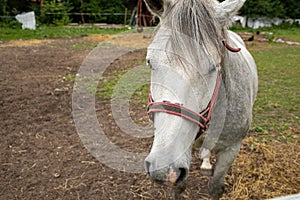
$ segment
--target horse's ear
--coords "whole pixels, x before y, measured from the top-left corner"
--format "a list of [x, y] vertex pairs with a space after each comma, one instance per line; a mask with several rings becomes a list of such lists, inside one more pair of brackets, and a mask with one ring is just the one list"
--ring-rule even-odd
[[228, 24], [230, 23], [232, 18], [241, 8], [244, 4], [246, 0], [226, 0], [221, 3], [219, 3], [216, 1], [215, 5], [215, 9], [217, 13], [218, 19], [219, 17], [220, 22], [223, 26]]
[[164, 1], [162, 0], [144, 0], [144, 3], [145, 1], [147, 7], [151, 13], [159, 17], [161, 17], [162, 14], [164, 10]]

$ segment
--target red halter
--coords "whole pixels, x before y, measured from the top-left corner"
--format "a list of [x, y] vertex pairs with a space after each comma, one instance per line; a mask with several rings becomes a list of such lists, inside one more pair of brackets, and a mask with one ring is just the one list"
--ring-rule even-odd
[[[162, 112], [178, 116], [186, 119], [197, 124], [200, 128], [200, 129], [195, 139], [196, 140], [208, 129], [209, 123], [213, 110], [213, 108], [217, 98], [220, 86], [222, 79], [222, 70], [220, 70], [217, 78], [216, 83], [212, 97], [206, 108], [201, 112], [199, 114], [188, 109], [183, 106], [169, 102], [154, 102], [153, 97], [152, 99], [151, 91], [149, 90], [147, 110], [147, 113], [152, 121], [153, 121], [153, 113], [158, 112]], [[234, 48], [229, 45], [224, 39], [222, 42], [227, 49], [232, 52], [238, 52], [242, 49], [238, 48]], [[222, 64], [219, 65], [222, 67]]]

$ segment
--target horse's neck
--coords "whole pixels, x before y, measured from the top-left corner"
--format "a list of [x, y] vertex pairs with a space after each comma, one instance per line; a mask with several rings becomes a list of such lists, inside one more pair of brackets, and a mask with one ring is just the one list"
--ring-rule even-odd
[[249, 103], [249, 100], [253, 105], [257, 88], [257, 77], [256, 66], [254, 61], [251, 55], [246, 48], [245, 44], [241, 38], [234, 32], [228, 31], [227, 34], [227, 39], [228, 43], [232, 46], [241, 48], [241, 51], [237, 53], [228, 52], [224, 60], [224, 81], [228, 99], [232, 101], [232, 105], [235, 105], [238, 99], [245, 103]]

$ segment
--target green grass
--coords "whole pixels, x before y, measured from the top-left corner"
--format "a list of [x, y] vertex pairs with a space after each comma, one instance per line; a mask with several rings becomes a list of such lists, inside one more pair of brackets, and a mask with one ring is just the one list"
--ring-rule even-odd
[[[135, 91], [132, 97], [139, 102], [146, 103], [147, 101], [147, 97], [149, 85], [141, 85], [140, 81], [143, 80], [145, 75], [150, 78], [150, 72], [149, 68], [145, 66], [145, 59], [140, 60], [133, 57], [132, 59], [127, 61], [126, 66], [119, 66], [117, 70], [112, 71], [108, 76], [104, 75], [101, 80], [98, 88], [96, 93], [97, 97], [103, 99], [101, 100], [107, 101], [115, 97], [128, 99], [128, 91]], [[134, 67], [138, 67], [136, 66], [140, 66], [140, 67], [132, 69]]]
[[114, 91], [115, 86], [122, 75], [123, 75], [130, 69], [122, 69], [124, 70], [113, 71], [112, 75], [103, 79], [100, 85], [97, 89], [96, 96], [97, 94], [97, 97], [101, 98], [107, 101], [111, 99]]
[[263, 28], [259, 29], [262, 31], [271, 32], [275, 35], [272, 35], [277, 38], [285, 38], [291, 40], [291, 41], [300, 42], [300, 26], [284, 26], [284, 25], [281, 27]]
[[290, 39], [290, 40], [300, 42], [300, 26], [298, 25], [292, 25], [292, 26], [288, 24], [281, 24], [283, 25], [267, 28], [263, 28], [262, 31], [268, 31], [273, 32], [275, 37], [280, 37]]
[[285, 45], [273, 44], [274, 48], [270, 48], [262, 50], [255, 50], [251, 52], [256, 61], [259, 77], [259, 89], [257, 98], [254, 109], [253, 125], [253, 129], [263, 135], [270, 135], [274, 136], [278, 139], [286, 139], [293, 138], [294, 132], [298, 132], [300, 128], [300, 51], [300, 47], [289, 46]]
[[120, 33], [126, 30], [125, 28], [106, 28], [108, 29], [100, 28], [95, 26], [87, 27], [72, 27], [50, 26], [42, 26], [40, 27], [39, 27], [35, 30], [22, 30], [22, 29], [18, 27], [14, 28], [6, 27], [1, 27], [0, 30], [0, 40], [4, 41], [8, 40], [29, 39], [36, 39], [55, 38], [76, 37], [80, 36], [84, 36], [92, 34], [115, 34]]
[[256, 29], [245, 28], [234, 26], [230, 28], [231, 30], [239, 32], [249, 32], [256, 33], [257, 31], [264, 32], [271, 32], [273, 33], [273, 37], [278, 38], [285, 38], [291, 40], [291, 41], [300, 42], [300, 27], [299, 25], [295, 25], [283, 24], [279, 26], [267, 27]]

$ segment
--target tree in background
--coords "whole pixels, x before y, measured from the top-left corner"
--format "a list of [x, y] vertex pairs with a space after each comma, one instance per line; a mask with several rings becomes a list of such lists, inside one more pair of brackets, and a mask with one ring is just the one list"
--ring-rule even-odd
[[285, 10], [285, 15], [287, 18], [296, 19], [300, 19], [300, 4], [299, 0], [281, 0], [282, 4], [283, 3]]
[[280, 18], [284, 18], [285, 16], [285, 11], [284, 4], [279, 0], [247, 0], [244, 5], [240, 11], [240, 15], [245, 16], [252, 18], [255, 18], [265, 16], [271, 18], [279, 17]]
[[[42, 9], [43, 13], [65, 13], [67, 12], [72, 14], [68, 16], [73, 22], [90, 23], [104, 22], [109, 23], [123, 23], [124, 16], [120, 15], [115, 15], [115, 13], [124, 13], [126, 7], [125, 5], [127, 0], [74, 0], [70, 1], [62, 0], [58, 3], [58, 0], [44, 0], [45, 2]], [[48, 16], [44, 14], [44, 17], [46, 17], [46, 20], [49, 24], [49, 19], [50, 15]], [[68, 19], [65, 14], [63, 19]], [[56, 18], [59, 16], [57, 15], [51, 16]], [[63, 22], [65, 20], [59, 19]], [[56, 9], [55, 7], [59, 5]], [[105, 15], [102, 14], [105, 13]]]
[[27, 12], [31, 10], [30, 9], [29, 7], [31, 3], [31, 0], [0, 0], [0, 9], [1, 7], [0, 15], [14, 15], [19, 14], [23, 12]]
[[89, 23], [93, 23], [102, 21], [104, 19], [101, 15], [102, 11], [101, 5], [99, 0], [80, 0], [80, 5], [79, 9], [77, 6], [77, 11], [78, 9], [80, 13], [89, 13], [91, 14], [87, 16], [85, 15], [81, 15], [81, 22], [84, 23], [88, 22]]
[[9, 15], [7, 1], [9, 0], [0, 0], [0, 6], [1, 10], [0, 11], [0, 15], [5, 16]]
[[124, 21], [124, 16], [113, 15], [113, 13], [124, 13], [126, 7], [125, 7], [127, 0], [113, 0], [115, 1], [109, 0], [99, 0], [100, 4], [101, 4], [101, 8], [104, 13], [111, 13], [111, 15], [105, 16], [105, 21], [108, 23], [123, 23]]
[[31, 0], [0, 0], [0, 20], [1, 26], [4, 25], [11, 26], [12, 28], [19, 27], [20, 27], [20, 24], [14, 20], [14, 16], [23, 12], [25, 12], [32, 11], [29, 6], [31, 5]]
[[41, 16], [40, 18], [42, 23], [46, 23], [48, 24], [52, 23], [56, 25], [65, 25], [71, 22], [70, 18], [68, 13], [73, 9], [72, 5], [68, 0], [62, 1], [64, 0], [44, 0], [44, 4], [42, 5], [41, 12]]
[[[95, 22], [118, 23], [123, 23], [124, 17], [123, 15], [116, 15], [113, 13], [124, 13], [126, 7], [129, 1], [134, 7], [136, 5], [138, 0], [0, 0], [0, 16], [14, 16], [23, 12], [35, 11], [37, 19], [42, 23], [66, 24], [70, 22], [95, 23]], [[277, 17], [282, 18], [300, 19], [300, 5], [299, 0], [247, 0], [243, 8], [241, 9], [240, 14], [241, 15], [253, 18], [264, 16], [271, 18]], [[9, 18], [2, 17], [1, 20]], [[89, 13], [86, 15], [79, 13]], [[71, 15], [70, 13], [77, 13]]]

